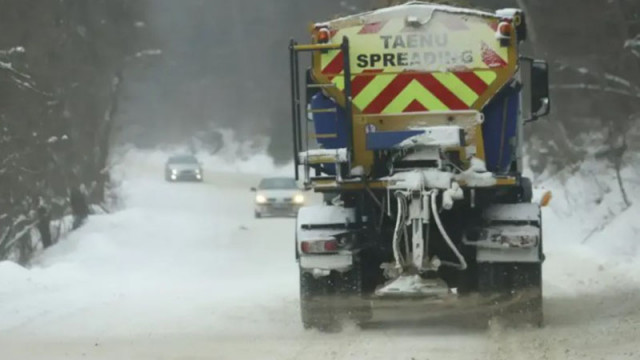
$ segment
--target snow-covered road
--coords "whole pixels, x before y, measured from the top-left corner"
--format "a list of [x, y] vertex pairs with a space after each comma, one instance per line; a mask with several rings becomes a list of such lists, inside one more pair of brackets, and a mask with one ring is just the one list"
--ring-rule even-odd
[[[111, 215], [94, 216], [85, 227], [37, 258], [29, 271], [11, 263], [0, 263], [0, 359], [311, 359], [512, 359], [640, 359], [640, 265], [598, 255], [591, 249], [566, 240], [575, 231], [549, 210], [545, 215], [546, 227], [545, 302], [546, 328], [538, 329], [503, 330], [495, 326], [488, 330], [466, 329], [456, 325], [418, 326], [383, 325], [363, 330], [348, 328], [340, 334], [323, 334], [303, 330], [298, 319], [298, 275], [293, 250], [293, 219], [253, 220], [250, 188], [260, 177], [231, 172], [207, 173], [206, 184], [168, 184], [163, 181], [160, 161], [145, 161], [140, 155], [129, 158], [121, 190], [125, 208]], [[247, 166], [251, 170], [259, 172], [259, 167]]]

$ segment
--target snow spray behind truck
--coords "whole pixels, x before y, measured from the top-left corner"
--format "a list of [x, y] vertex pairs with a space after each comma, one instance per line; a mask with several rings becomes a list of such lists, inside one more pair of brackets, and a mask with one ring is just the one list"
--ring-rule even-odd
[[[303, 178], [306, 187], [325, 194], [325, 205], [301, 208], [296, 223], [296, 257], [299, 262], [301, 313], [305, 328], [333, 329], [345, 319], [366, 323], [376, 311], [410, 304], [415, 318], [443, 307], [457, 312], [480, 306], [483, 315], [498, 315], [517, 322], [542, 324], [542, 246], [540, 205], [532, 202], [532, 183], [522, 176], [523, 125], [550, 112], [547, 63], [523, 57], [519, 48], [527, 36], [525, 13], [514, 8], [491, 13], [414, 1], [401, 5], [315, 24], [311, 29], [312, 44], [290, 43], [293, 138], [296, 178]], [[301, 73], [299, 54], [311, 54], [311, 68]]]

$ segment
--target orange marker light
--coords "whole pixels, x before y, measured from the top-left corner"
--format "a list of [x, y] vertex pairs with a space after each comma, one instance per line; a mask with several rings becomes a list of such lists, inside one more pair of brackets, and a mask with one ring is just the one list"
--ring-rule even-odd
[[543, 195], [541, 199], [540, 204], [541, 207], [545, 207], [548, 206], [552, 198], [552, 192], [550, 191], [546, 191], [544, 195]]
[[328, 43], [331, 37], [330, 32], [327, 28], [320, 28], [317, 35], [317, 39], [318, 43], [325, 44], [323, 43]]
[[513, 29], [512, 23], [504, 21], [498, 25], [498, 31], [501, 36], [506, 37], [510, 37]]

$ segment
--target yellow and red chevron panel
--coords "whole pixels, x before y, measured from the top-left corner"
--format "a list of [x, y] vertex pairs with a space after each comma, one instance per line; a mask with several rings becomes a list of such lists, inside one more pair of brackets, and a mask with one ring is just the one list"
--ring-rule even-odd
[[[497, 17], [439, 11], [427, 5], [408, 5], [396, 7], [379, 14], [375, 12], [364, 16], [362, 22], [347, 18], [328, 23], [331, 28], [332, 41], [338, 43], [345, 35], [350, 41], [350, 60], [352, 95], [355, 111], [366, 114], [384, 114], [437, 111], [479, 109], [513, 76], [517, 63], [515, 41], [509, 46], [503, 46], [496, 36]], [[314, 60], [314, 75], [320, 82], [333, 82], [340, 91], [337, 97], [343, 96], [344, 84], [344, 54], [338, 50], [315, 54]], [[412, 14], [419, 26], [408, 25], [406, 14]]]
[[[408, 72], [396, 74], [388, 74], [380, 70], [371, 70], [352, 77], [352, 91], [353, 105], [363, 114], [386, 114], [410, 112], [460, 110], [472, 109], [477, 102], [498, 77], [494, 71], [467, 71], [443, 73], [422, 73]], [[332, 78], [338, 89], [344, 90], [344, 79], [343, 74]]]

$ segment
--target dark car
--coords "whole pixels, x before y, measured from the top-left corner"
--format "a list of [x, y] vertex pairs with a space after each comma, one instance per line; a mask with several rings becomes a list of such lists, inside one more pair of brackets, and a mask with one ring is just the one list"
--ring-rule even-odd
[[165, 166], [165, 179], [172, 182], [179, 181], [192, 181], [203, 182], [203, 173], [201, 164], [195, 156], [191, 155], [176, 155], [169, 158]]

